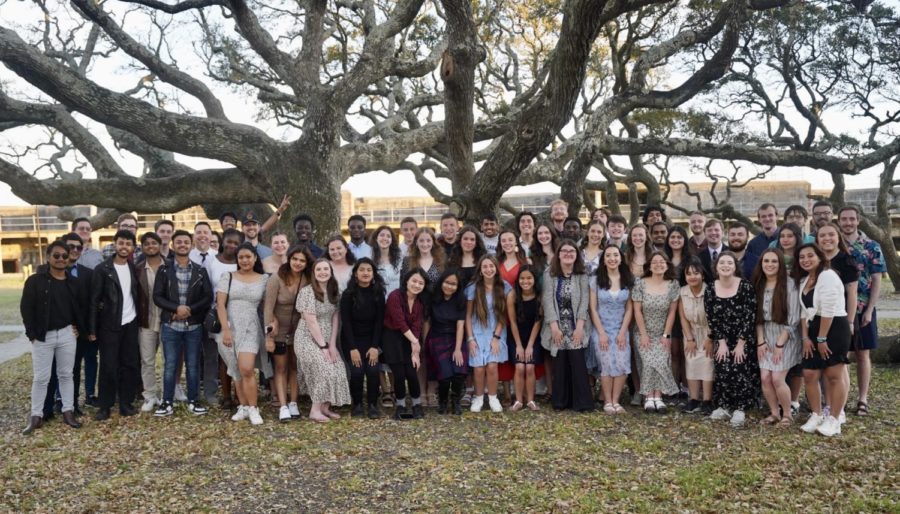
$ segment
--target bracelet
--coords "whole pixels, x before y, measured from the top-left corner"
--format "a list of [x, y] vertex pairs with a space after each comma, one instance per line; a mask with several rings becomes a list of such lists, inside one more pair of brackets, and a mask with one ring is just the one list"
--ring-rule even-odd
[[816, 342], [820, 344], [828, 342], [827, 341], [827, 336], [817, 336], [816, 338]]
[[492, 337], [492, 341], [493, 339], [500, 340], [501, 336], [496, 334], [495, 333]]
[[663, 334], [663, 338], [671, 339], [671, 334]]
[[785, 347], [785, 344], [779, 345], [776, 344], [775, 347], [779, 349], [781, 349]]
[[695, 342], [695, 339], [692, 338], [690, 339], [685, 340], [688, 342]]
[[468, 337], [466, 341], [468, 343], [470, 343], [475, 342], [475, 338], [473, 337]]
[[328, 349], [328, 345], [327, 344], [323, 346], [320, 345], [319, 346], [317, 342], [316, 344], [319, 348], [319, 349], [323, 350], [327, 350]]
[[764, 340], [764, 342], [757, 344], [757, 348], [761, 347], [766, 345], [767, 344]]

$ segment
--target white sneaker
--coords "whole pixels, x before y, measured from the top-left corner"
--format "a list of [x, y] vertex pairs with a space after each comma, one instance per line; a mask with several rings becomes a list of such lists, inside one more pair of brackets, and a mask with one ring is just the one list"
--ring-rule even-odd
[[282, 406], [279, 411], [279, 421], [284, 422], [290, 421], [292, 419], [291, 415], [290, 410], [287, 406]]
[[157, 398], [152, 398], [147, 400], [142, 404], [141, 411], [147, 413], [155, 411], [156, 406], [158, 406], [160, 402]]
[[252, 406], [247, 407], [248, 416], [252, 425], [262, 425], [264, 422], [259, 412], [258, 407]]
[[301, 417], [301, 412], [300, 414], [299, 408], [296, 402], [290, 402], [288, 405], [289, 413], [292, 419], [293, 418], [297, 418]]
[[188, 399], [181, 385], [176, 383], [175, 389], [174, 398], [176, 402], [187, 402]]
[[847, 419], [844, 411], [842, 410], [840, 414], [837, 419], [837, 420], [841, 426], [847, 422]]
[[814, 413], [812, 413], [805, 424], [801, 426], [801, 430], [807, 433], [811, 433], [815, 432], [820, 425], [821, 425], [825, 418], [821, 415]]
[[248, 418], [249, 414], [247, 406], [242, 405], [238, 407], [237, 411], [231, 418], [232, 421], [242, 421]]
[[722, 420], [726, 419], [730, 417], [730, 415], [728, 411], [720, 407], [714, 410], [710, 415], [710, 419], [715, 420]]
[[483, 405], [484, 399], [483, 401], [483, 396], [477, 396], [473, 397], [471, 402], [470, 411], [476, 413], [481, 412]]
[[743, 425], [745, 421], [745, 413], [740, 410], [735, 410], [732, 416], [730, 421], [731, 425], [735, 427], [739, 427]]
[[492, 412], [497, 413], [502, 412], [503, 409], [500, 400], [495, 396], [489, 396], [489, 406]]
[[830, 437], [841, 434], [841, 425], [837, 418], [832, 417], [834, 416], [829, 416], [817, 427], [816, 431], [823, 436]]
[[829, 417], [831, 414], [830, 410], [830, 406], [826, 405], [823, 408], [822, 413], [822, 417], [825, 418]]

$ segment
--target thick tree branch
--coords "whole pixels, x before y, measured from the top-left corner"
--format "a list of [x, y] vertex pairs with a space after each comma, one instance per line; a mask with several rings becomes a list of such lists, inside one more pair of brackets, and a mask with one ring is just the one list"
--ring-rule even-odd
[[132, 3], [142, 5], [163, 12], [171, 14], [175, 14], [195, 9], [201, 9], [212, 6], [225, 6], [224, 0], [187, 0], [171, 4], [156, 0], [118, 0], [124, 3]]

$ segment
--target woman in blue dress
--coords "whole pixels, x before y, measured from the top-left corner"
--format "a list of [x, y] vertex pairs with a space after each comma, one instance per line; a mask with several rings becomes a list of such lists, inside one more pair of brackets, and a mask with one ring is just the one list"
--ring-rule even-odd
[[628, 375], [631, 371], [631, 353], [629, 332], [628, 328], [631, 322], [633, 306], [630, 297], [630, 290], [633, 284], [633, 276], [618, 247], [611, 246], [606, 248], [602, 256], [603, 264], [597, 271], [595, 280], [590, 281], [590, 314], [594, 328], [591, 339], [591, 352], [595, 354], [600, 370], [602, 392], [604, 399], [604, 412], [608, 414], [621, 414], [625, 411], [618, 401]]
[[469, 365], [473, 368], [474, 374], [475, 395], [470, 406], [471, 412], [480, 412], [483, 405], [485, 386], [487, 389], [489, 406], [492, 412], [502, 412], [502, 406], [497, 396], [498, 372], [498, 363], [505, 362], [508, 358], [506, 322], [507, 318], [505, 298], [511, 289], [499, 275], [499, 262], [492, 255], [485, 255], [479, 261], [473, 282], [466, 289], [467, 308], [466, 313], [466, 334], [469, 347]]

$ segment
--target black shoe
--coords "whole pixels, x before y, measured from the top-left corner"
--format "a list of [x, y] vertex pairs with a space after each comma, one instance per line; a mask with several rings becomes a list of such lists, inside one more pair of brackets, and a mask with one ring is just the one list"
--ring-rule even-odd
[[420, 403], [412, 407], [412, 418], [415, 419], [423, 419], [425, 415], [424, 416], [424, 411]]
[[73, 413], [74, 411], [75, 416], [79, 417], [84, 416], [84, 412], [77, 406], [75, 407]]
[[456, 398], [452, 403], [452, 413], [455, 415], [461, 415], [462, 413], [462, 407], [460, 401], [460, 399]]
[[687, 413], [697, 413], [700, 409], [700, 401], [694, 399], [690, 399], [687, 403], [682, 409], [682, 412]]
[[88, 396], [85, 401], [85, 405], [90, 407], [99, 408], [100, 406], [99, 399], [95, 396]]
[[364, 415], [364, 410], [362, 404], [355, 404], [352, 409], [351, 413], [351, 417], [357, 418], [358, 417], [363, 417]]
[[380, 414], [377, 403], [372, 403], [368, 405], [368, 418], [371, 419], [376, 419], [380, 418]]
[[439, 404], [437, 412], [443, 415], [448, 413], [448, 402], [446, 401], [440, 401]]
[[100, 407], [94, 417], [95, 421], [104, 421], [110, 419], [110, 409], [108, 408]]
[[709, 416], [714, 411], [713, 406], [711, 401], [702, 401], [700, 410], [703, 416]]
[[34, 431], [42, 426], [43, 422], [42, 418], [39, 416], [30, 416], [29, 423], [22, 432], [23, 435], [31, 435]]
[[73, 428], [77, 429], [82, 427], [82, 423], [78, 422], [73, 411], [66, 411], [62, 413], [63, 422], [67, 425]]
[[133, 416], [138, 414], [138, 410], [132, 406], [127, 404], [120, 406], [120, 415], [124, 417], [128, 417]]
[[394, 413], [393, 418], [395, 420], [400, 420], [411, 419], [412, 415], [406, 406], [397, 406]]

